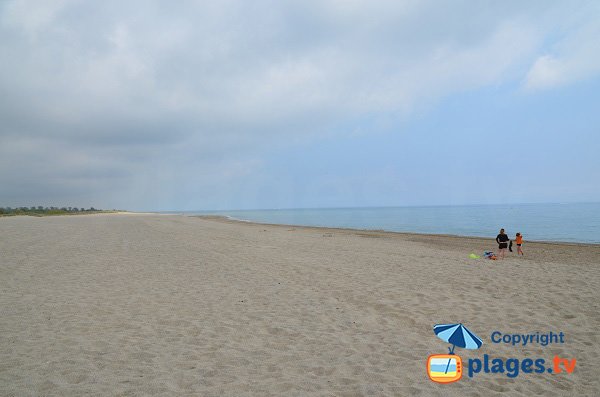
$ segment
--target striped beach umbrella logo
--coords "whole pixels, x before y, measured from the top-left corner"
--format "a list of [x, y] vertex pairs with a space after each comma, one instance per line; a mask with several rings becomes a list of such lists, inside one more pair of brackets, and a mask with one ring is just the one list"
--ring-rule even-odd
[[461, 348], [472, 349], [477, 349], [482, 346], [482, 340], [462, 324], [436, 324], [433, 328], [435, 334], [444, 341], [452, 344], [452, 348], [449, 348], [449, 354], [454, 354], [454, 348], [457, 346]]

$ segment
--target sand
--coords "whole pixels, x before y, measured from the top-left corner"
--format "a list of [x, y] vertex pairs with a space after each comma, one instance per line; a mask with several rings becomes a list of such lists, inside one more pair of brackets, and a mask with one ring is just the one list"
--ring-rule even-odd
[[[282, 396], [389, 396], [600, 395], [599, 365], [600, 359], [600, 246], [525, 243], [525, 259], [513, 255], [503, 261], [471, 260], [467, 254], [495, 248], [494, 240], [265, 225], [172, 215], [101, 214], [81, 216], [0, 218], [0, 395], [35, 396], [115, 395]], [[448, 345], [432, 333], [434, 323], [463, 323], [484, 340], [481, 350], [455, 349], [464, 360], [489, 357], [551, 359], [555, 355], [578, 359], [573, 374], [522, 374], [512, 379], [503, 374], [481, 373], [447, 385], [434, 384], [426, 375], [425, 364], [429, 354], [446, 354]], [[490, 334], [497, 330], [504, 333], [564, 332], [565, 344], [516, 346], [490, 343]]]

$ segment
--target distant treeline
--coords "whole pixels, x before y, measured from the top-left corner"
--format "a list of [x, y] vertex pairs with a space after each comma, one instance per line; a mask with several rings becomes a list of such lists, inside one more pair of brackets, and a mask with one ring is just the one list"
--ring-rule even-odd
[[103, 210], [92, 207], [88, 209], [75, 207], [53, 207], [33, 206], [31, 207], [19, 207], [15, 208], [7, 207], [0, 207], [0, 216], [21, 215], [31, 215], [36, 216], [53, 215], [76, 214], [104, 212], [114, 212], [117, 210]]

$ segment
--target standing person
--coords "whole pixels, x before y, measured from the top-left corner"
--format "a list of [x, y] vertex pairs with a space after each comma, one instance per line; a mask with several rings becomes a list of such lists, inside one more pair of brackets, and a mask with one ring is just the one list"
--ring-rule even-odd
[[509, 238], [506, 233], [505, 235], [505, 230], [502, 228], [496, 238], [496, 242], [498, 243], [499, 249], [499, 253], [498, 255], [500, 259], [504, 259], [505, 257], [508, 245]]
[[524, 256], [522, 249], [523, 235], [522, 237], [521, 233], [516, 233], [516, 236], [515, 241], [517, 245], [517, 253], [523, 256]]

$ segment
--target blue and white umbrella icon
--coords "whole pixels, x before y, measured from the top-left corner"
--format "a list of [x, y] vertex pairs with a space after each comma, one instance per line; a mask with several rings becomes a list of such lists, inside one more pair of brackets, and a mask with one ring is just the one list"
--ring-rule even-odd
[[[444, 341], [452, 344], [452, 348], [449, 347], [449, 354], [454, 355], [454, 348], [457, 346], [468, 349], [477, 349], [482, 346], [482, 340], [477, 336], [461, 324], [436, 324], [433, 328], [435, 334]], [[451, 360], [449, 358], [445, 373], [447, 373]]]
[[454, 354], [454, 349], [456, 346], [468, 349], [477, 349], [482, 346], [482, 340], [468, 329], [461, 324], [436, 324], [433, 328], [435, 334], [444, 341], [452, 344], [452, 348], [449, 348], [449, 354]]

